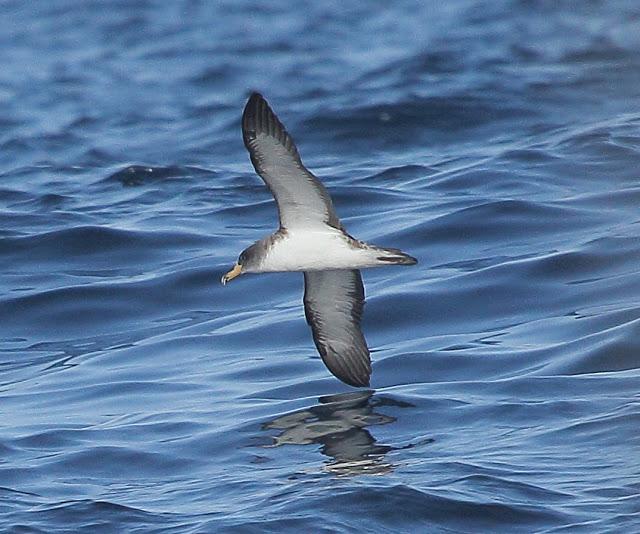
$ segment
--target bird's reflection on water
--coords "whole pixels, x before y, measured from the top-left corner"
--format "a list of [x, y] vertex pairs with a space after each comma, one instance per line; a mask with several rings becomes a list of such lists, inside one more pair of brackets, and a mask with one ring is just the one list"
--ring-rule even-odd
[[391, 406], [404, 408], [414, 406], [408, 403], [380, 396], [374, 396], [374, 392], [372, 390], [320, 397], [318, 405], [284, 415], [264, 424], [262, 429], [278, 431], [269, 447], [278, 447], [284, 445], [300, 445], [317, 444], [321, 445], [321, 452], [331, 459], [326, 465], [325, 470], [338, 475], [375, 474], [380, 475], [390, 472], [395, 466], [384, 458], [389, 451], [404, 447], [395, 447], [378, 443], [366, 427], [393, 423], [397, 418], [375, 411], [382, 406]]

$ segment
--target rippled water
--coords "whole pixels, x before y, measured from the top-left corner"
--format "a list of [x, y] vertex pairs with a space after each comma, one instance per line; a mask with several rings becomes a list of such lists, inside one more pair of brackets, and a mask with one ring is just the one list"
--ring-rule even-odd
[[[639, 406], [640, 334], [640, 8], [635, 1], [532, 1], [378, 2], [220, 2], [76, 2], [62, 0], [44, 3], [7, 1], [0, 4], [0, 222], [0, 530], [15, 532], [283, 532], [559, 532], [630, 532], [640, 530]], [[373, 350], [372, 390], [358, 392], [333, 378], [318, 359], [301, 307], [302, 276], [296, 273], [244, 277], [223, 289], [218, 280], [246, 245], [276, 227], [275, 205], [252, 169], [240, 138], [239, 113], [251, 88], [264, 93], [296, 139], [305, 163], [323, 179], [350, 234], [382, 245], [400, 247], [421, 260], [416, 268], [387, 268], [363, 272], [368, 297], [363, 329]]]

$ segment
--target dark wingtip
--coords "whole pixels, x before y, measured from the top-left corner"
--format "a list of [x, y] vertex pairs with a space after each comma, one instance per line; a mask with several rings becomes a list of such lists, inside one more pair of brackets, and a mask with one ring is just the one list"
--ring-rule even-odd
[[370, 377], [363, 378], [365, 377], [355, 379], [351, 377], [350, 378], [342, 377], [338, 377], [341, 381], [353, 387], [370, 387]]
[[349, 354], [340, 356], [336, 353], [333, 354], [334, 358], [332, 359], [323, 358], [328, 368], [338, 379], [347, 384], [354, 387], [370, 387], [371, 367], [368, 349], [366, 354]]
[[247, 109], [254, 108], [258, 103], [262, 101], [266, 102], [262, 94], [256, 91], [252, 91], [250, 94], [249, 98], [245, 106], [245, 114], [247, 111]]
[[257, 129], [258, 128], [263, 108], [268, 107], [265, 100], [261, 94], [257, 92], [252, 92], [245, 106], [242, 117], [242, 130], [245, 143], [249, 140], [255, 138]]
[[252, 152], [251, 142], [260, 134], [264, 134], [278, 140], [278, 142], [296, 158], [299, 159], [298, 153], [292, 138], [287, 132], [284, 126], [273, 111], [264, 97], [259, 93], [254, 91], [251, 94], [245, 106], [242, 117], [242, 130], [244, 143], [251, 154]]

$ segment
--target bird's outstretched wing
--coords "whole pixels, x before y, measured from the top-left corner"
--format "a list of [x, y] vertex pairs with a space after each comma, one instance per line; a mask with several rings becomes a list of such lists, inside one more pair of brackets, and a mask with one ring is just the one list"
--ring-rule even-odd
[[312, 173], [308, 171], [302, 163], [294, 141], [261, 95], [253, 92], [245, 107], [242, 120], [243, 139], [257, 173], [261, 176], [275, 198], [278, 208], [281, 228], [290, 229], [296, 227], [312, 227], [326, 224], [338, 228], [340, 224], [331, 199], [325, 188]]
[[305, 316], [311, 328], [315, 344], [325, 364], [336, 377], [351, 386], [369, 386], [371, 371], [371, 365], [368, 347], [361, 330], [361, 320], [364, 304], [364, 288], [359, 270], [330, 270], [326, 271], [309, 271], [304, 273], [305, 286], [304, 299]]

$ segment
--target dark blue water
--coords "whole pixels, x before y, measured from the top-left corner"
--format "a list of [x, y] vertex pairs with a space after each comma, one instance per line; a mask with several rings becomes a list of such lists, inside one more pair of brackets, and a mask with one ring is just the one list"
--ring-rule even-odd
[[[4, 1], [0, 7], [0, 528], [9, 532], [359, 532], [631, 532], [640, 530], [640, 11], [638, 1], [533, 1], [377, 2], [88, 2], [58, 0], [49, 2]], [[276, 207], [253, 171], [241, 141], [239, 115], [251, 89], [264, 93], [297, 141], [305, 163], [326, 182], [348, 231], [361, 239], [404, 249], [421, 260], [415, 268], [387, 268], [363, 272], [368, 298], [363, 327], [374, 354], [372, 390], [357, 392], [330, 376], [316, 353], [301, 307], [302, 276], [298, 273], [244, 277], [223, 289], [218, 280], [247, 244], [276, 228]]]

